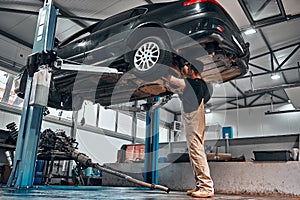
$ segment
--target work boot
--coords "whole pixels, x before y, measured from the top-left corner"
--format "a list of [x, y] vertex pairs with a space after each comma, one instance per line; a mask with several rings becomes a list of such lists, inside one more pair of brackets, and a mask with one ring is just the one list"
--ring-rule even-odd
[[199, 188], [195, 188], [190, 190], [189, 190], [185, 193], [188, 195], [192, 195], [192, 193], [197, 191], [198, 189]]
[[198, 190], [192, 193], [191, 195], [192, 197], [201, 198], [212, 198], [214, 197], [214, 193], [213, 192], [209, 192], [204, 190], [199, 189], [201, 190]]

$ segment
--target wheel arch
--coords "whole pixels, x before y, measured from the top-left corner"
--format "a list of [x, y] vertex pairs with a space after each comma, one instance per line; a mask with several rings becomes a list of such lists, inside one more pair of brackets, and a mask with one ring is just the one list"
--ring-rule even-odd
[[134, 44], [133, 40], [138, 41], [143, 38], [144, 35], [139, 34], [139, 31], [143, 28], [160, 28], [160, 31], [153, 33], [153, 36], [158, 36], [164, 40], [169, 46], [170, 47], [171, 42], [170, 42], [168, 34], [166, 30], [164, 30], [165, 28], [163, 25], [155, 22], [148, 22], [150, 23], [143, 24], [139, 26], [136, 27], [127, 39], [126, 42], [126, 47], [132, 48], [134, 47], [130, 46], [130, 45]]

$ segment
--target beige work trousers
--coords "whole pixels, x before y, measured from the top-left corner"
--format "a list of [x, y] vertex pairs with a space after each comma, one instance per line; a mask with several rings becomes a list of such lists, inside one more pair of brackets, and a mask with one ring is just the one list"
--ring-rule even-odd
[[189, 154], [191, 164], [194, 174], [196, 183], [196, 187], [202, 190], [209, 192], [214, 192], [213, 183], [212, 179], [211, 179], [209, 167], [207, 162], [207, 158], [205, 153], [204, 142], [205, 126], [206, 126], [205, 122], [204, 101], [203, 99], [198, 109], [190, 113], [186, 113], [182, 110], [182, 115], [185, 132], [187, 143]]

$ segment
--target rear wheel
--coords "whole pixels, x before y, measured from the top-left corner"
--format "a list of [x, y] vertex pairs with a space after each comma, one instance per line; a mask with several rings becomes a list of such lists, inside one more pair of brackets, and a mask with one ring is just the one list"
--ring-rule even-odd
[[172, 54], [168, 45], [164, 40], [157, 36], [148, 36], [140, 41], [135, 45], [133, 50], [129, 56], [129, 61], [135, 75], [140, 78], [147, 81], [152, 81], [157, 80], [168, 73], [168, 70], [172, 62]]

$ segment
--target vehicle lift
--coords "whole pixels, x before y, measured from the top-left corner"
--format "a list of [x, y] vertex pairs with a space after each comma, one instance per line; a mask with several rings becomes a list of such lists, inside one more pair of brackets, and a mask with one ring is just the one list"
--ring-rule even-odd
[[28, 75], [21, 118], [13, 167], [10, 177], [7, 184], [8, 187], [23, 188], [29, 188], [33, 186], [34, 174], [41, 127], [44, 109], [47, 105], [50, 81], [51, 79], [51, 74], [49, 70], [49, 64], [48, 62], [54, 54], [48, 52], [53, 52], [57, 17], [57, 11], [52, 4], [51, 0], [44, 2], [44, 7], [40, 9], [35, 35], [33, 49], [31, 56], [29, 56], [27, 65]]
[[160, 98], [155, 98], [152, 100], [148, 101], [148, 103], [155, 103], [149, 111], [147, 111], [146, 118], [146, 129], [145, 150], [145, 154], [144, 159], [145, 157], [144, 166], [144, 181], [150, 183], [158, 184], [158, 162], [159, 140], [159, 131], [160, 123], [159, 125], [160, 117], [160, 110], [159, 108], [155, 108], [155, 105], [159, 106]]
[[[32, 188], [33, 184], [36, 161], [39, 142], [41, 125], [44, 111], [47, 105], [51, 76], [51, 67], [56, 67], [67, 70], [74, 70], [74, 66], [65, 65], [60, 61], [58, 63], [56, 54], [53, 50], [54, 48], [55, 34], [58, 10], [52, 4], [52, 0], [45, 0], [44, 5], [39, 12], [38, 21], [36, 29], [32, 54], [29, 56], [27, 64], [28, 75], [22, 112], [13, 167], [7, 186], [22, 189]], [[140, 181], [142, 186], [160, 189], [169, 192], [169, 188], [163, 186], [157, 185], [158, 181], [158, 153], [159, 119], [160, 113], [159, 106], [165, 103], [165, 99], [155, 98], [152, 100], [148, 100], [147, 104], [152, 106], [147, 110], [146, 125], [145, 154], [144, 175], [144, 182]], [[107, 67], [83, 66], [77, 65], [77, 71], [90, 71], [112, 73], [118, 73], [118, 71]], [[131, 179], [131, 177], [125, 175], [120, 177]], [[104, 171], [109, 169], [102, 168]]]

